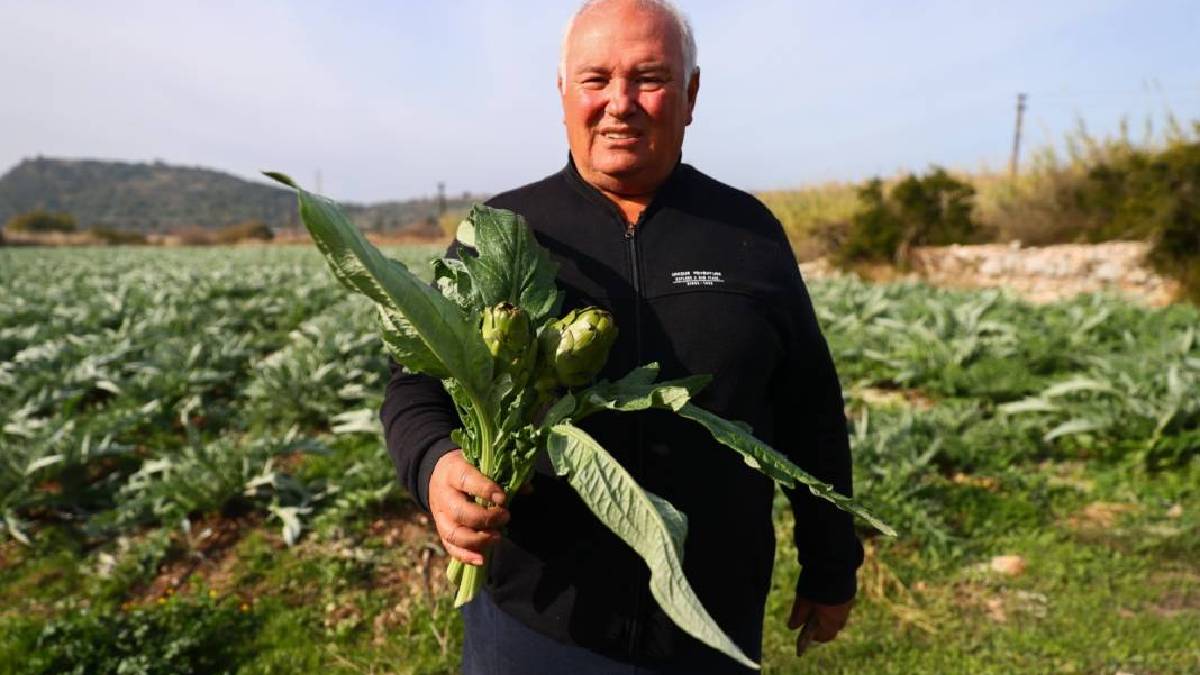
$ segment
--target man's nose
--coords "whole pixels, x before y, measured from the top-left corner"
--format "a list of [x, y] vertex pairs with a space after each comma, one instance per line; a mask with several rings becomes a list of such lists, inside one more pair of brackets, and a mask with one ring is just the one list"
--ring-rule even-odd
[[609, 93], [606, 111], [610, 116], [617, 118], [627, 117], [635, 111], [637, 106], [636, 95], [636, 88], [626, 78], [613, 78], [609, 84]]

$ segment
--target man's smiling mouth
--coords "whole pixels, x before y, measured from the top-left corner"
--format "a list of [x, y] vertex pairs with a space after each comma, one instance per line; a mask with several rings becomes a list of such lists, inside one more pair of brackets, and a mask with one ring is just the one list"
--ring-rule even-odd
[[640, 132], [633, 130], [603, 130], [599, 132], [602, 137], [611, 140], [630, 140], [635, 139], [641, 136]]

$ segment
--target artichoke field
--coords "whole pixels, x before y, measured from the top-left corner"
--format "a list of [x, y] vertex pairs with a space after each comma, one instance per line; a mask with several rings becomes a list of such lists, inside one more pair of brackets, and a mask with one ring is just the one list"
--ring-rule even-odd
[[[28, 620], [38, 634], [43, 618], [76, 616], [75, 602], [99, 602], [81, 588], [42, 583], [38, 564], [91, 583], [105, 556], [143, 570], [140, 584], [189, 551], [169, 546], [143, 560], [138, 546], [122, 549], [125, 539], [181, 542], [221, 516], [250, 515], [247, 538], [257, 539], [259, 524], [302, 546], [267, 553], [288, 575], [320, 546], [364, 536], [364, 518], [404, 503], [382, 444], [377, 415], [388, 370], [376, 308], [323, 273], [324, 258], [311, 248], [277, 247], [46, 249], [0, 248], [0, 536], [8, 618]], [[1107, 531], [1125, 543], [1109, 557], [1095, 557], [1103, 547], [1070, 548], [1058, 596], [1042, 585], [1047, 568], [1016, 580], [1021, 588], [1048, 592], [1054, 605], [1046, 618], [1020, 614], [1021, 620], [966, 632], [972, 612], [930, 615], [943, 632], [928, 638], [908, 627], [902, 640], [894, 628], [908, 620], [864, 589], [854, 630], [811, 658], [835, 670], [841, 656], [889, 672], [929, 672], [951, 662], [969, 668], [1042, 673], [1048, 653], [1077, 655], [1083, 670], [1116, 669], [1132, 641], [1099, 648], [1095, 630], [1130, 631], [1130, 620], [1081, 601], [1098, 593], [1114, 606], [1138, 607], [1140, 588], [1157, 574], [1195, 568], [1196, 472], [1200, 465], [1200, 311], [1187, 305], [1148, 309], [1112, 296], [1090, 296], [1036, 306], [996, 291], [952, 291], [910, 283], [875, 285], [844, 277], [808, 283], [847, 396], [857, 493], [869, 509], [904, 533], [895, 543], [870, 542], [903, 582], [958, 591], [977, 563], [1012, 546], [1013, 529], [1028, 532], [1032, 554], [1093, 500], [1137, 500], [1147, 516]], [[1138, 667], [1190, 673], [1195, 612], [1142, 625]], [[382, 652], [372, 645], [368, 622], [361, 658], [420, 660], [418, 638], [434, 643], [429, 626], [414, 622]], [[425, 260], [443, 247], [390, 248], [387, 255], [433, 279]], [[765, 659], [783, 665], [795, 639], [776, 627], [769, 619]], [[793, 564], [784, 550], [774, 602], [790, 603]], [[65, 558], [47, 554], [66, 532], [87, 546]], [[434, 646], [439, 671], [455, 669], [453, 638], [445, 652]], [[1136, 572], [1129, 586], [1104, 575], [1119, 563]], [[319, 630], [296, 638], [315, 651], [328, 649]], [[1048, 635], [1044, 649], [1011, 641], [1015, 635]], [[117, 587], [114, 603], [138, 597], [136, 585]], [[1084, 471], [1096, 485], [1061, 478], [1067, 469]], [[282, 585], [268, 592], [292, 600], [296, 590]], [[491, 362], [481, 323], [472, 329]], [[404, 542], [374, 545], [400, 556]], [[16, 633], [5, 629], [0, 645], [15, 644]], [[780, 511], [780, 537], [787, 533], [786, 512]]]

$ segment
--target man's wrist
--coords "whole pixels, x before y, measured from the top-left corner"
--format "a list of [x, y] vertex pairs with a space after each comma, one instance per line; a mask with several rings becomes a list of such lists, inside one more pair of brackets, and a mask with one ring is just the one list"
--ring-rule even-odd
[[843, 564], [823, 564], [814, 562], [803, 566], [796, 585], [796, 595], [822, 605], [839, 605], [853, 600], [857, 591], [857, 567]]

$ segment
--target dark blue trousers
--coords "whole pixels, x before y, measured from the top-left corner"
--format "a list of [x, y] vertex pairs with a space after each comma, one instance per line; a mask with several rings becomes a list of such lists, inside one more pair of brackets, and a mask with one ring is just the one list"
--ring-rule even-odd
[[705, 653], [680, 654], [675, 663], [655, 667], [637, 666], [599, 655], [581, 647], [564, 645], [529, 628], [497, 607], [485, 590], [477, 594], [475, 599], [462, 608], [465, 634], [462, 658], [462, 674], [468, 675], [663, 675], [753, 672], [706, 648]]
[[465, 631], [462, 662], [462, 675], [555, 675], [559, 673], [573, 675], [639, 675], [647, 671], [639, 671], [635, 666], [610, 659], [579, 647], [562, 644], [531, 629], [498, 608], [485, 590], [477, 594], [474, 600], [462, 607]]

